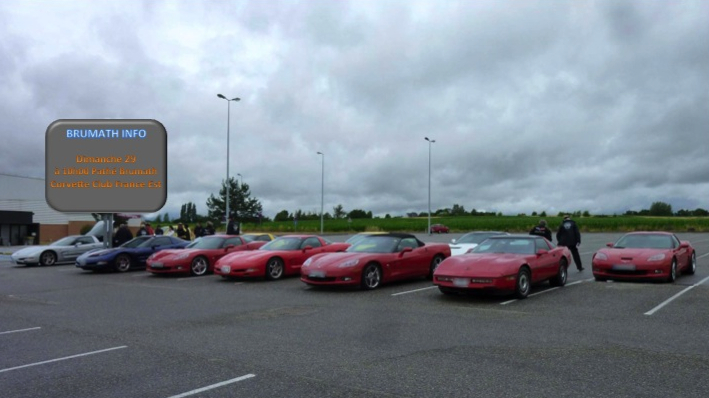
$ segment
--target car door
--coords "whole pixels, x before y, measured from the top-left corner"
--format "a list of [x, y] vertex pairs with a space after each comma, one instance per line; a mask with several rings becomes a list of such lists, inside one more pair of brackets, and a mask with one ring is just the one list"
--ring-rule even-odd
[[[552, 249], [547, 242], [543, 238], [539, 237], [534, 239], [535, 255], [534, 259], [531, 261], [535, 264], [532, 266], [533, 272], [533, 279], [535, 282], [550, 278], [557, 273], [558, 267], [559, 255], [558, 251]], [[544, 254], [538, 254], [540, 249], [546, 251]]]
[[[393, 279], [401, 279], [408, 278], [420, 274], [420, 270], [426, 254], [425, 246], [419, 247], [418, 241], [414, 238], [402, 238], [398, 244], [392, 260], [389, 262], [390, 276]], [[410, 249], [410, 251], [403, 252], [408, 249]]]
[[[316, 237], [308, 237], [301, 242], [299, 249], [292, 254], [290, 260], [286, 266], [288, 273], [292, 273], [299, 272], [300, 269], [305, 260], [313, 255], [324, 252], [323, 246], [321, 241]], [[311, 248], [306, 250], [306, 246]]]
[[681, 242], [675, 235], [671, 236], [673, 250], [677, 259], [677, 263], [678, 271], [687, 265], [690, 261], [689, 252], [688, 248], [680, 248]]

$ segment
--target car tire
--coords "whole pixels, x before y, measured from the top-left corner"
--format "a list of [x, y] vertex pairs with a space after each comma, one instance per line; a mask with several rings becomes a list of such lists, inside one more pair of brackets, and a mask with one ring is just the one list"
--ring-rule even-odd
[[458, 293], [454, 290], [446, 287], [439, 286], [439, 291], [444, 294], [449, 295], [454, 295]]
[[519, 270], [516, 280], [515, 291], [515, 296], [519, 299], [524, 299], [528, 296], [531, 289], [531, 277], [529, 269], [524, 267]]
[[667, 282], [670, 283], [674, 283], [676, 279], [677, 275], [677, 263], [676, 258], [673, 258], [672, 261], [669, 274], [667, 278]]
[[55, 252], [51, 251], [46, 251], [41, 254], [39, 264], [43, 266], [51, 266], [56, 264], [57, 256]]
[[690, 261], [687, 268], [684, 273], [690, 275], [694, 275], [696, 271], [696, 252], [693, 252], [691, 256]]
[[564, 286], [566, 284], [568, 277], [568, 265], [565, 258], [562, 258], [559, 264], [559, 268], [557, 273], [554, 277], [550, 279], [550, 285], [556, 287]]
[[115, 270], [119, 272], [126, 272], [130, 270], [132, 266], [132, 261], [131, 257], [127, 254], [120, 254], [116, 257], [115, 262]]
[[209, 268], [209, 261], [203, 256], [196, 256], [192, 261], [190, 267], [190, 271], [193, 276], [200, 276], [204, 275], [208, 272]]
[[365, 266], [362, 272], [361, 283], [361, 287], [365, 290], [372, 290], [377, 288], [381, 283], [382, 276], [380, 268], [375, 263], [370, 263]]
[[429, 271], [428, 278], [432, 280], [433, 279], [433, 275], [435, 271], [440, 264], [445, 258], [444, 256], [439, 254], [434, 256], [431, 262]]
[[283, 261], [278, 257], [274, 257], [269, 259], [266, 265], [266, 271], [265, 275], [267, 280], [277, 280], [281, 278], [284, 274], [285, 270]]

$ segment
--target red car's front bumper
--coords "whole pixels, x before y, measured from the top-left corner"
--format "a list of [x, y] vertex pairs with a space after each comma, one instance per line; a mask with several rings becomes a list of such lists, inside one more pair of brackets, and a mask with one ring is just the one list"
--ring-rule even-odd
[[325, 271], [316, 269], [312, 270], [308, 269], [301, 269], [301, 281], [310, 285], [344, 285], [349, 286], [361, 284], [361, 274], [362, 270], [358, 268], [354, 269], [350, 268], [342, 268], [344, 269], [329, 270]]
[[159, 261], [147, 261], [146, 271], [157, 274], [179, 274], [190, 273], [190, 266], [189, 262], [181, 263], [183, 262], [169, 262], [167, 263]]
[[435, 275], [433, 282], [437, 286], [451, 290], [464, 291], [484, 291], [513, 292], [516, 287], [516, 277], [498, 277], [494, 278], [486, 277], [462, 277], [442, 275]]
[[635, 264], [631, 266], [626, 264], [620, 265], [611, 264], [605, 261], [592, 261], [592, 272], [595, 278], [600, 279], [635, 280], [665, 280], [669, 277], [671, 269], [671, 264], [658, 263], [651, 263]]
[[232, 265], [216, 265], [214, 268], [214, 274], [223, 276], [224, 277], [232, 277], [236, 278], [241, 277], [261, 277], [265, 276], [265, 268], [261, 267], [248, 266]]

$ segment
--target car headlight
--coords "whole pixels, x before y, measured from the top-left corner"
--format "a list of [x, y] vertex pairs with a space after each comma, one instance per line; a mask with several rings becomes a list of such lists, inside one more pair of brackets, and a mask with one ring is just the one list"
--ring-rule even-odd
[[187, 253], [182, 253], [175, 257], [176, 260], [181, 260], [186, 258], [190, 255]]
[[648, 259], [647, 261], [651, 262], [655, 261], [659, 261], [664, 260], [666, 256], [665, 255], [664, 253], [661, 253], [654, 255], [649, 258]]
[[599, 252], [594, 256], [594, 259], [599, 260], [608, 260], [608, 256], [605, 253]]
[[310, 265], [312, 262], [312, 257], [309, 257], [302, 265], [302, 267], [306, 267]]
[[352, 267], [358, 264], [359, 262], [358, 258], [353, 260], [349, 260], [338, 265], [338, 268], [345, 268]]

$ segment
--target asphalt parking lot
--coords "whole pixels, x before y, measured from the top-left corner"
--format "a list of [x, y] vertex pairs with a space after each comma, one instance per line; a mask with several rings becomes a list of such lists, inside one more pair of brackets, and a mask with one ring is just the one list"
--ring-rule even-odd
[[[165, 277], [138, 270], [124, 274], [84, 272], [72, 266], [20, 267], [0, 256], [0, 394], [3, 398], [62, 397], [509, 397], [706, 397], [709, 377], [709, 234], [677, 233], [681, 240], [690, 240], [698, 252], [697, 274], [680, 276], [675, 283], [594, 282], [590, 269], [591, 253], [620, 236], [616, 234], [584, 234], [580, 251], [587, 271], [579, 273], [571, 266], [567, 285], [561, 289], [539, 284], [525, 300], [488, 296], [444, 296], [427, 280], [385, 285], [374, 291], [308, 288], [296, 277], [278, 281], [225, 280], [211, 275], [203, 277]], [[418, 235], [424, 241], [447, 242], [458, 235]], [[344, 240], [348, 236], [332, 236], [333, 240]]]

